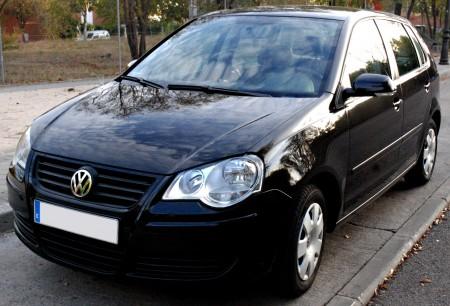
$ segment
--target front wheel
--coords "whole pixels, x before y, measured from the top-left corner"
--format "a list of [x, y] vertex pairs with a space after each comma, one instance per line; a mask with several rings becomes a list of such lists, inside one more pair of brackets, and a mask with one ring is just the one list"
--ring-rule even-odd
[[422, 185], [426, 183], [430, 180], [435, 166], [437, 151], [437, 146], [438, 142], [437, 137], [437, 127], [434, 121], [430, 119], [422, 147], [422, 150], [418, 160], [415, 166], [406, 174], [405, 179], [408, 184], [414, 186]]
[[277, 268], [277, 278], [280, 291], [284, 295], [292, 297], [297, 297], [311, 287], [316, 275], [321, 261], [326, 231], [326, 206], [325, 199], [321, 191], [313, 185], [309, 185], [302, 188], [298, 198], [298, 203], [291, 217], [291, 225], [288, 234], [288, 238], [278, 259]]

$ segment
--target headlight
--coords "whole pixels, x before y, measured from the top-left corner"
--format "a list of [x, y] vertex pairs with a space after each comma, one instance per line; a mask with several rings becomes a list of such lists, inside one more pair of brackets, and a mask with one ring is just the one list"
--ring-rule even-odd
[[261, 190], [264, 168], [262, 160], [258, 157], [254, 155], [245, 155], [247, 156], [232, 158], [212, 165], [208, 165], [204, 167], [190, 170], [180, 173], [171, 184], [163, 197], [164, 200], [200, 200], [205, 204], [213, 207], [222, 208], [231, 206], [243, 200], [252, 194]]
[[27, 161], [30, 151], [30, 129], [29, 127], [21, 137], [17, 145], [17, 146], [14, 157], [13, 156], [12, 166], [14, 167], [15, 171], [15, 175], [18, 180], [23, 181]]

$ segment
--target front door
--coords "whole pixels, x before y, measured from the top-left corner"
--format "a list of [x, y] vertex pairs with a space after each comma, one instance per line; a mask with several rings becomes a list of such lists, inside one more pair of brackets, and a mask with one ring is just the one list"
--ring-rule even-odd
[[[399, 152], [400, 148], [403, 116], [403, 108], [399, 94], [368, 97], [352, 97], [345, 101], [349, 124], [349, 156], [349, 170], [346, 189], [345, 209], [347, 213], [361, 205], [390, 181], [399, 167]], [[351, 87], [352, 82], [362, 73], [374, 73], [392, 76], [387, 54], [379, 32], [373, 20], [364, 20], [355, 26], [352, 33], [345, 62], [344, 73], [341, 83], [343, 88]]]

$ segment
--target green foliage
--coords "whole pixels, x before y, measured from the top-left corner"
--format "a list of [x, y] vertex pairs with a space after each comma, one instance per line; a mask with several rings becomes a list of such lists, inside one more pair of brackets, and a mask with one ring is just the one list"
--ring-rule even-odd
[[15, 15], [21, 29], [23, 31], [28, 20], [33, 17], [39, 19], [43, 11], [43, 0], [21, 0], [19, 1], [9, 1], [6, 6], [9, 11]]
[[77, 25], [80, 23], [74, 14], [74, 8], [70, 1], [50, 0], [46, 0], [46, 14], [44, 20], [45, 27], [47, 34], [52, 38], [71, 38], [77, 36]]
[[161, 20], [164, 22], [173, 22], [177, 23], [182, 22], [188, 18], [188, 1], [182, 0], [158, 0], [156, 6], [157, 10], [153, 13], [161, 15]]
[[[113, 33], [117, 33], [117, 15], [116, 0], [98, 0], [95, 8], [95, 12], [102, 20], [102, 25], [99, 27], [97, 24], [96, 27], [98, 29], [105, 29]], [[123, 7], [121, 4], [120, 8], [121, 20], [123, 20]]]
[[14, 33], [10, 34], [4, 34], [3, 37], [3, 46], [5, 50], [18, 49], [19, 47], [19, 40], [21, 35], [18, 33]]

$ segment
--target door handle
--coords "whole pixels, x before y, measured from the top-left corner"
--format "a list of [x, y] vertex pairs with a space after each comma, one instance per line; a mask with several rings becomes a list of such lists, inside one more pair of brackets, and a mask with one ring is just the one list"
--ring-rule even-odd
[[393, 104], [395, 111], [399, 111], [400, 109], [400, 107], [403, 101], [402, 99], [396, 99], [393, 103]]
[[424, 85], [424, 88], [427, 94], [428, 92], [429, 94], [430, 88], [431, 83], [429, 82]]

